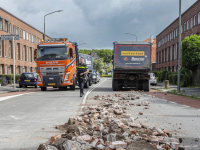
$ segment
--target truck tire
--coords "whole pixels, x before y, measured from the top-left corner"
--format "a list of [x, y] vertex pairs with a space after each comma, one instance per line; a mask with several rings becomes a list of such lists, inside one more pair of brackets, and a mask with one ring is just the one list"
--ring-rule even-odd
[[76, 80], [75, 82], [75, 77], [73, 75], [73, 85], [70, 85], [70, 90], [75, 90]]
[[147, 92], [151, 91], [150, 90], [150, 84], [149, 80], [144, 80], [143, 83], [143, 90]]
[[113, 91], [119, 91], [119, 87], [118, 82], [117, 80], [113, 80], [112, 83], [112, 87]]
[[48, 89], [45, 87], [41, 87], [41, 91], [46, 91]]
[[142, 91], [143, 89], [143, 81], [141, 80], [139, 80], [138, 85], [138, 90]]
[[88, 78], [85, 84], [84, 83], [84, 88], [89, 88], [89, 82]]

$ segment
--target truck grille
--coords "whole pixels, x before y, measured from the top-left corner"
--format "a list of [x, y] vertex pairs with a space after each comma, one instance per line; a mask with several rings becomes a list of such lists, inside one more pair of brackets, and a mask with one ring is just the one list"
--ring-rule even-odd
[[46, 75], [59, 75], [59, 72], [46, 72]]

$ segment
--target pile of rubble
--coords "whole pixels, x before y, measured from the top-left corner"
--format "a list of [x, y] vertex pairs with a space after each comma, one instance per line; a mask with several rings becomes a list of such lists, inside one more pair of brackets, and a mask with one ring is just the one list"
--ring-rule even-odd
[[[184, 149], [179, 147], [181, 139], [172, 138], [172, 134], [165, 130], [157, 128], [150, 128], [146, 125], [140, 123], [129, 114], [125, 113], [127, 109], [134, 105], [137, 106], [144, 106], [146, 110], [149, 108], [149, 104], [145, 101], [141, 103], [131, 103], [133, 100], [141, 98], [132, 94], [124, 95], [116, 94], [115, 95], [101, 96], [96, 96], [92, 99], [103, 101], [97, 106], [91, 106], [83, 107], [80, 115], [76, 118], [70, 118], [66, 124], [56, 128], [59, 128], [65, 131], [65, 134], [53, 136], [49, 144], [41, 144], [37, 150], [87, 150], [91, 149], [96, 150], [133, 150], [179, 150]], [[142, 111], [138, 113], [142, 116]]]

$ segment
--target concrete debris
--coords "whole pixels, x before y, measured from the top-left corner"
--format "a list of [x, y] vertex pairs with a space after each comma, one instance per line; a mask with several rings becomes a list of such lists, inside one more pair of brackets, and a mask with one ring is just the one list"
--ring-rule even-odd
[[[127, 114], [125, 110], [129, 109], [130, 107], [134, 108], [136, 106], [145, 106], [145, 109], [149, 109], [149, 103], [146, 101], [138, 102], [141, 97], [131, 94], [116, 94], [112, 95], [101, 95], [103, 96], [97, 95], [91, 99], [103, 101], [97, 106], [86, 106], [82, 108], [82, 112], [77, 118], [71, 117], [66, 124], [62, 126], [64, 133], [61, 135], [56, 135], [52, 137], [48, 145], [44, 144], [40, 144], [37, 150], [85, 150], [89, 149], [96, 150], [140, 150], [144, 149], [153, 150], [177, 150], [181, 148], [179, 146], [182, 141], [182, 138], [176, 139], [177, 138], [172, 138], [172, 134], [166, 130], [158, 128], [150, 128], [147, 124], [142, 124], [137, 120], [139, 116], [137, 118], [133, 118], [131, 114]], [[130, 102], [132, 100], [136, 100], [137, 98], [137, 102], [135, 105]], [[139, 112], [138, 111], [139, 115], [143, 115], [143, 112]]]

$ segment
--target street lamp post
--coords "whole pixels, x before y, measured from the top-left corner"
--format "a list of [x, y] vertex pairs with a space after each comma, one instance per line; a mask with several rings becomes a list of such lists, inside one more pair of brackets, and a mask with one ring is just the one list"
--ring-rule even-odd
[[64, 10], [57, 10], [59, 11], [55, 11], [45, 15], [44, 18], [44, 37], [43, 38], [45, 42], [45, 17], [48, 15], [58, 12], [62, 12]]
[[133, 34], [129, 33], [124, 33], [127, 34], [128, 34], [136, 37], [136, 41], [137, 43], [137, 36]]
[[180, 92], [180, 68], [181, 70], [180, 62], [181, 48], [181, 0], [179, 0], [179, 42], [178, 57], [178, 71], [177, 84], [178, 84], [177, 87], [177, 91]]

